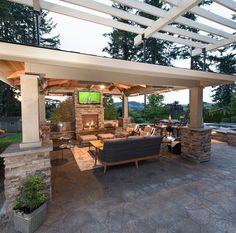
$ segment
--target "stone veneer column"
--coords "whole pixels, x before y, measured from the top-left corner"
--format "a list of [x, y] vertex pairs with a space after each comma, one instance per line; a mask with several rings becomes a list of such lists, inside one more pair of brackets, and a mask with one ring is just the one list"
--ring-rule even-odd
[[197, 162], [205, 162], [210, 160], [211, 156], [211, 129], [203, 129], [205, 128], [199, 129], [186, 128], [188, 127], [181, 129], [181, 156], [187, 159]]
[[51, 167], [50, 158], [49, 154], [52, 149], [52, 146], [45, 146], [38, 148], [25, 148], [23, 149], [19, 147], [19, 144], [15, 144], [8, 147], [0, 156], [4, 158], [5, 172], [5, 179], [4, 183], [5, 195], [6, 201], [4, 205], [5, 209], [4, 211], [7, 216], [12, 210], [12, 205], [15, 198], [18, 192], [18, 189], [27, 176], [36, 174], [37, 173], [42, 174], [45, 185], [45, 192], [48, 196], [50, 200], [51, 196]]
[[211, 129], [204, 128], [203, 119], [203, 88], [201, 87], [190, 88], [190, 123], [188, 128], [181, 128], [181, 152], [182, 157], [183, 157], [196, 162], [202, 162], [209, 161], [211, 157]]

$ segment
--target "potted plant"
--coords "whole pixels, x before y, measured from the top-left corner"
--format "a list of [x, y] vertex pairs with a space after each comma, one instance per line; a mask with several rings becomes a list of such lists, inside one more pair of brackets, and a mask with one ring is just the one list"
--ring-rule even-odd
[[33, 176], [28, 176], [19, 189], [19, 193], [16, 198], [13, 204], [14, 214], [14, 224], [15, 230], [24, 233], [32, 233], [41, 225], [45, 218], [47, 213], [47, 197], [44, 192], [44, 188], [43, 177], [40, 175], [31, 175]]

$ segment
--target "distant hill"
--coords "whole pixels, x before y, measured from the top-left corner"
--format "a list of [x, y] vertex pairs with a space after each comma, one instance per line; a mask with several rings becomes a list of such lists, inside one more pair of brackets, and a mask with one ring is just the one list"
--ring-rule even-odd
[[[142, 103], [141, 103], [134, 101], [129, 101], [129, 108], [135, 110], [142, 110], [144, 108], [144, 104]], [[211, 108], [213, 104], [213, 103], [204, 102], [204, 107], [209, 108]], [[122, 102], [116, 102], [114, 103], [116, 108], [122, 108]], [[188, 106], [187, 104], [180, 104], [182, 105], [185, 110]]]
[[[141, 103], [134, 101], [129, 101], [129, 108], [135, 110], [140, 110], [144, 108], [144, 105]], [[122, 102], [116, 102], [114, 103], [116, 108], [121, 108], [122, 106]]]

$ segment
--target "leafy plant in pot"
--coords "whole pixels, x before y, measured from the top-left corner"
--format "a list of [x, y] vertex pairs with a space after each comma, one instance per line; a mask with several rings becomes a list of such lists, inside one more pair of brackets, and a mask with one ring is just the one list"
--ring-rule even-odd
[[14, 214], [14, 224], [15, 230], [24, 233], [32, 233], [41, 225], [45, 218], [47, 213], [47, 197], [44, 192], [44, 188], [43, 177], [40, 175], [31, 175], [33, 176], [28, 176], [19, 189], [19, 193], [16, 198], [13, 204]]

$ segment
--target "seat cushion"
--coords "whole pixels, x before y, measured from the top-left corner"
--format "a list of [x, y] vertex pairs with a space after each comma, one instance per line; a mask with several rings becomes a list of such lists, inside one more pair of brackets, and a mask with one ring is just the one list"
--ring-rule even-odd
[[97, 136], [95, 135], [81, 135], [79, 136], [82, 143], [91, 141], [96, 140], [97, 140]]
[[115, 135], [110, 133], [106, 133], [108, 134], [98, 134], [98, 138], [103, 139], [114, 139], [115, 137]]

